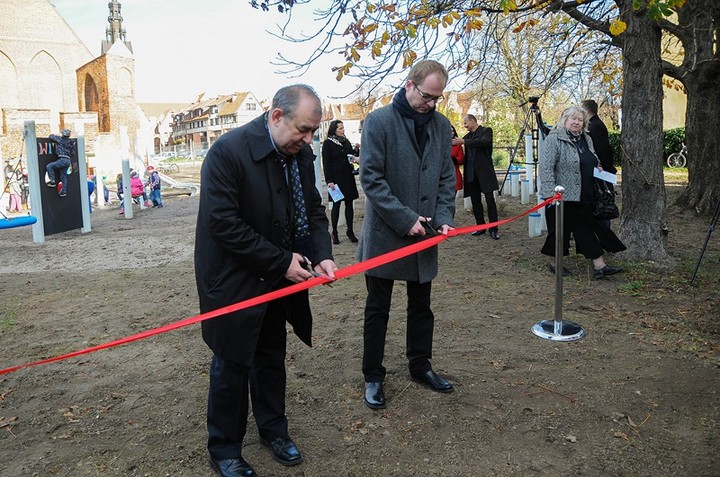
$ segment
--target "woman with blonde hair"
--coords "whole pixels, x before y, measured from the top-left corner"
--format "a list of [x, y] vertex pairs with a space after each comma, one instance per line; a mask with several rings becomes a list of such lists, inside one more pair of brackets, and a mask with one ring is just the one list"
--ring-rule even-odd
[[[622, 267], [606, 265], [603, 257], [604, 251], [617, 252], [623, 251], [627, 248], [612, 231], [603, 227], [592, 215], [592, 209], [594, 182], [594, 168], [602, 169], [587, 130], [588, 120], [587, 113], [579, 106], [572, 106], [563, 111], [555, 127], [546, 138], [541, 152], [538, 171], [541, 182], [540, 196], [545, 199], [553, 196], [555, 187], [559, 185], [565, 187], [564, 202], [563, 255], [569, 255], [570, 234], [575, 238], [576, 251], [593, 261], [593, 278], [600, 279], [623, 271]], [[555, 207], [551, 204], [545, 209], [548, 235], [540, 253], [552, 257], [550, 268], [555, 273]], [[562, 272], [565, 276], [572, 274], [568, 269], [563, 268]]]

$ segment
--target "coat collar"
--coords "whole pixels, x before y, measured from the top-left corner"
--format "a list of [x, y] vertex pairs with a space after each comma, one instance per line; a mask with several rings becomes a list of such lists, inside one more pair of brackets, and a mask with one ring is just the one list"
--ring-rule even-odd
[[[574, 143], [574, 142], [565, 128], [557, 128], [557, 127], [551, 130], [550, 134], [554, 133], [557, 135], [558, 139], [567, 142]], [[587, 140], [589, 136], [586, 131], [582, 131], [582, 136]]]

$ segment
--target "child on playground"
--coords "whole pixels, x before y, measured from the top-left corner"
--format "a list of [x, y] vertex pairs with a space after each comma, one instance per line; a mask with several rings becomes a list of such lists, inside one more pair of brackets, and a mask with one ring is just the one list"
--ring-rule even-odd
[[[145, 207], [150, 207], [150, 203], [147, 197], [144, 184], [138, 175], [137, 171], [131, 169], [131, 173], [130, 188], [131, 192], [132, 200], [137, 202], [141, 196]], [[120, 211], [120, 215], [124, 214], [124, 201]]]
[[9, 178], [8, 185], [10, 197], [8, 212], [22, 212], [21, 196], [22, 192], [21, 180], [20, 173], [16, 170]]
[[142, 196], [142, 200], [145, 207], [149, 207], [150, 205], [145, 189], [145, 185], [140, 178], [137, 171], [132, 170], [131, 175], [131, 180], [130, 184], [131, 192], [133, 199], [138, 199]]
[[46, 169], [49, 180], [46, 184], [49, 187], [56, 187], [56, 170], [60, 170], [59, 179], [62, 185], [58, 195], [61, 197], [66, 197], [67, 181], [67, 170], [71, 163], [70, 159], [74, 154], [76, 145], [75, 140], [70, 138], [71, 131], [68, 129], [63, 129], [60, 136], [52, 134], [48, 137], [57, 144], [56, 151], [58, 159], [48, 164]]
[[161, 195], [161, 182], [159, 173], [155, 170], [153, 166], [148, 166], [147, 171], [149, 173], [149, 177], [146, 185], [150, 187], [150, 198], [153, 204], [152, 207], [154, 208], [156, 207], [161, 208], [163, 207]]

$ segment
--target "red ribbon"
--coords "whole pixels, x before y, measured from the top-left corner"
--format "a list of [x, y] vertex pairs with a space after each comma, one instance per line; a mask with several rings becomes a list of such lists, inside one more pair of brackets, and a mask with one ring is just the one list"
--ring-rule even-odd
[[[237, 303], [139, 333], [119, 339], [76, 351], [42, 360], [11, 367], [0, 370], [0, 375], [10, 373], [21, 369], [59, 361], [136, 341], [184, 327], [233, 312], [252, 307], [267, 302], [332, 281], [321, 277], [314, 278]], [[408, 256], [437, 245], [451, 237], [500, 226], [518, 219], [542, 208], [546, 205], [561, 198], [560, 194], [546, 200], [532, 208], [512, 218], [491, 223], [457, 228], [450, 230], [447, 235], [439, 235], [417, 242], [413, 244], [338, 270], [335, 274], [336, 280], [352, 276]]]

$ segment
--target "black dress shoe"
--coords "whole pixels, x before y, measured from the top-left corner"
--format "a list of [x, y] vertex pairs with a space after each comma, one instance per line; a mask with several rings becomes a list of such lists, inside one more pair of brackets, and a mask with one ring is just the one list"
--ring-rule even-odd
[[261, 443], [270, 449], [274, 459], [282, 465], [291, 466], [299, 464], [304, 460], [293, 440], [289, 437], [284, 437], [280, 436], [270, 441], [261, 438]]
[[497, 240], [499, 240], [499, 238], [498, 234], [496, 230], [490, 230], [489, 235], [492, 239]]
[[420, 375], [411, 375], [413, 379], [420, 382], [425, 384], [429, 387], [435, 391], [443, 393], [448, 393], [453, 392], [454, 388], [453, 385], [443, 378], [435, 373], [432, 369]]
[[335, 244], [340, 244], [339, 238], [337, 232], [333, 232], [331, 233], [332, 239], [332, 243]]
[[383, 389], [383, 386], [381, 382], [369, 382], [365, 384], [364, 403], [370, 408], [375, 410], [380, 409], [384, 409], [386, 406], [386, 402]]
[[214, 460], [211, 456], [210, 461], [210, 465], [219, 477], [257, 477], [257, 475], [250, 465], [241, 458], [236, 458], [224, 460]]
[[624, 269], [621, 267], [606, 265], [600, 269], [594, 269], [593, 278], [596, 279], [600, 279], [606, 276], [613, 275], [622, 272]]
[[486, 230], [485, 229], [481, 230], [475, 231], [470, 234], [473, 236], [478, 236], [482, 235], [486, 233]]
[[350, 242], [355, 243], [359, 242], [358, 241], [358, 239], [355, 235], [353, 231], [349, 230], [347, 232], [348, 239], [349, 237]]

